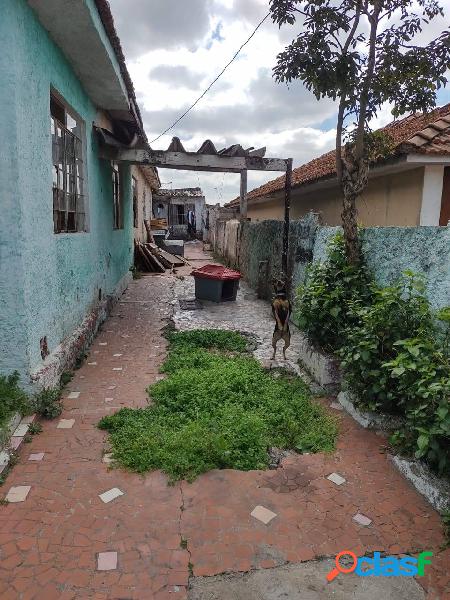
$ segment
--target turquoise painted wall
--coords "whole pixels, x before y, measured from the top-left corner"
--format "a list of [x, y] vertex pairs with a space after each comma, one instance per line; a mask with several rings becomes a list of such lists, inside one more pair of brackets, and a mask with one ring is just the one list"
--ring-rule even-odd
[[[98, 146], [91, 127], [97, 110], [87, 96], [69, 63], [41, 25], [25, 0], [2, 0], [0, 24], [0, 79], [2, 83], [0, 87], [0, 153], [1, 251], [2, 316], [0, 324], [0, 373], [14, 368], [33, 370], [42, 364], [39, 340], [46, 335], [51, 353], [81, 322], [98, 301], [98, 289], [106, 296], [112, 293], [131, 265], [133, 257], [131, 188], [129, 168], [122, 171], [124, 229], [113, 231], [111, 164], [98, 158]], [[88, 185], [89, 233], [54, 234], [52, 210], [52, 171], [49, 96], [51, 87], [55, 88], [84, 121], [86, 128], [86, 174]]]
[[[362, 229], [360, 233], [364, 257], [377, 282], [382, 285], [389, 285], [399, 278], [403, 271], [408, 270], [425, 275], [427, 295], [433, 308], [437, 309], [450, 305], [450, 227], [420, 226], [422, 227], [371, 227]], [[320, 227], [317, 231], [314, 249], [314, 260], [324, 261], [326, 255], [326, 249], [328, 241], [340, 228], [336, 227]]]

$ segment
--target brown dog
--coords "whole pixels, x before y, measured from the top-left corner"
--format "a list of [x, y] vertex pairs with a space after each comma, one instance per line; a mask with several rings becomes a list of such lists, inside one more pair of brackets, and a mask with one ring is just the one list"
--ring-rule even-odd
[[272, 309], [272, 313], [276, 322], [272, 339], [273, 353], [272, 360], [275, 360], [277, 343], [280, 339], [284, 340], [283, 356], [286, 361], [286, 350], [290, 344], [290, 339], [289, 320], [291, 312], [291, 304], [287, 297], [285, 284], [279, 280], [274, 282], [275, 297], [274, 298], [271, 305]]

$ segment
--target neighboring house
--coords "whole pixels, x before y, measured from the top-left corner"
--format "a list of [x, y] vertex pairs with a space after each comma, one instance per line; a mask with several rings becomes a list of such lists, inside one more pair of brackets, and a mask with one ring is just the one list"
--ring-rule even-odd
[[134, 238], [136, 241], [147, 242], [147, 230], [145, 224], [147, 221], [149, 228], [152, 215], [152, 205], [153, 193], [160, 188], [160, 182], [157, 170], [153, 167], [141, 165], [132, 165], [131, 169], [132, 177], [132, 193]]
[[206, 211], [205, 198], [201, 188], [195, 188], [165, 189], [160, 189], [153, 196], [153, 217], [156, 219], [166, 219], [171, 236], [174, 237], [186, 238], [188, 234], [187, 217], [189, 209], [195, 212], [196, 230], [197, 235], [203, 235], [206, 221]]
[[0, 238], [0, 299], [2, 315], [0, 322], [0, 373], [20, 371], [24, 383], [36, 382], [41, 385], [55, 385], [62, 370], [71, 366], [90, 341], [113, 301], [128, 285], [133, 257], [132, 169], [125, 164], [118, 165], [100, 158], [99, 137], [108, 135], [126, 145], [145, 148], [147, 143], [133, 88], [106, 0], [2, 0], [0, 26], [0, 132], [0, 187], [1, 209]]
[[[450, 220], [450, 103], [425, 115], [412, 115], [388, 125], [383, 130], [390, 138], [393, 148], [390, 154], [371, 166], [368, 185], [357, 202], [358, 222], [365, 226], [393, 226], [446, 225]], [[325, 225], [336, 225], [341, 224], [342, 196], [337, 183], [335, 165], [335, 150], [293, 170], [291, 202], [291, 219], [299, 219], [310, 211], [320, 214]], [[272, 219], [280, 220], [284, 219], [284, 175], [251, 191], [248, 195], [248, 217], [253, 221]], [[239, 210], [239, 199], [237, 198], [225, 206]]]

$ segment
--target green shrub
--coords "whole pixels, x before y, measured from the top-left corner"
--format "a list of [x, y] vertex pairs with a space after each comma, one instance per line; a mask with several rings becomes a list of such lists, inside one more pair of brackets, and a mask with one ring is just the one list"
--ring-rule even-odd
[[64, 371], [61, 375], [60, 379], [60, 383], [61, 387], [65, 387], [73, 378], [74, 377], [74, 373], [71, 371]]
[[398, 342], [409, 337], [427, 338], [433, 329], [431, 313], [428, 302], [423, 293], [423, 281], [407, 271], [401, 280], [392, 286], [372, 289], [371, 304], [358, 309], [358, 326], [345, 330], [345, 344], [337, 353], [341, 360], [341, 365], [345, 373], [346, 380], [365, 408], [398, 414], [404, 412], [404, 394], [399, 390], [397, 376], [387, 364], [399, 354]]
[[[391, 441], [403, 450], [427, 461], [430, 466], [441, 473], [449, 471], [450, 465], [450, 306], [433, 315], [424, 291], [424, 279], [408, 270], [398, 282], [388, 287], [375, 286], [365, 267], [357, 268], [347, 266], [341, 236], [331, 241], [326, 264], [313, 266], [307, 284], [300, 290], [296, 312], [298, 321], [311, 338], [326, 350], [334, 350], [340, 358], [346, 382], [355, 395], [355, 401], [366, 409], [399, 415], [405, 418], [405, 425], [393, 434]], [[442, 322], [436, 326], [436, 317]]]
[[383, 365], [384, 369], [389, 370], [391, 376], [397, 383], [397, 392], [402, 399], [406, 421], [405, 427], [393, 435], [392, 442], [404, 449], [414, 453], [416, 458], [423, 458], [440, 473], [450, 472], [450, 358], [433, 339], [406, 339], [397, 342], [398, 354], [393, 360]]
[[214, 468], [234, 468], [244, 470], [267, 468], [269, 462], [268, 447], [275, 446], [306, 451], [333, 450], [337, 431], [336, 423], [321, 407], [311, 402], [307, 388], [299, 378], [274, 377], [262, 368], [256, 360], [239, 352], [246, 348], [246, 339], [237, 333], [216, 330], [169, 333], [170, 351], [162, 370], [169, 376], [148, 388], [154, 403], [146, 409], [124, 409], [101, 420], [98, 427], [109, 430], [114, 458], [124, 466], [138, 472], [154, 469], [163, 469], [172, 481], [184, 478], [191, 480], [201, 473]]
[[19, 372], [15, 372], [8, 376], [0, 375], [0, 426], [6, 425], [10, 418], [16, 413], [23, 415], [32, 414], [32, 406], [29, 397], [19, 386]]
[[61, 399], [61, 388], [57, 387], [55, 388], [46, 388], [37, 393], [34, 398], [35, 411], [41, 416], [47, 419], [53, 419], [57, 417], [62, 413], [63, 407]]
[[331, 241], [328, 247], [327, 260], [323, 263], [315, 262], [309, 269], [307, 283], [298, 289], [295, 303], [294, 318], [299, 327], [307, 333], [312, 342], [317, 344], [327, 351], [334, 351], [342, 346], [345, 341], [345, 331], [358, 325], [358, 309], [371, 302], [372, 290], [372, 281], [364, 264], [357, 266], [350, 266], [346, 259], [344, 242], [342, 234], [337, 234]]

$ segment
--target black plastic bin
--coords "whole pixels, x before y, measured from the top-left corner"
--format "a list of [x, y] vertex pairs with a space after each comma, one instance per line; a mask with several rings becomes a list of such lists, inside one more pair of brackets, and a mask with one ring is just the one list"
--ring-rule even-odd
[[215, 302], [232, 301], [236, 300], [239, 285], [240, 273], [219, 265], [205, 265], [205, 266], [195, 270], [191, 273], [194, 277], [195, 281], [195, 295], [197, 299], [204, 300], [209, 300]]

